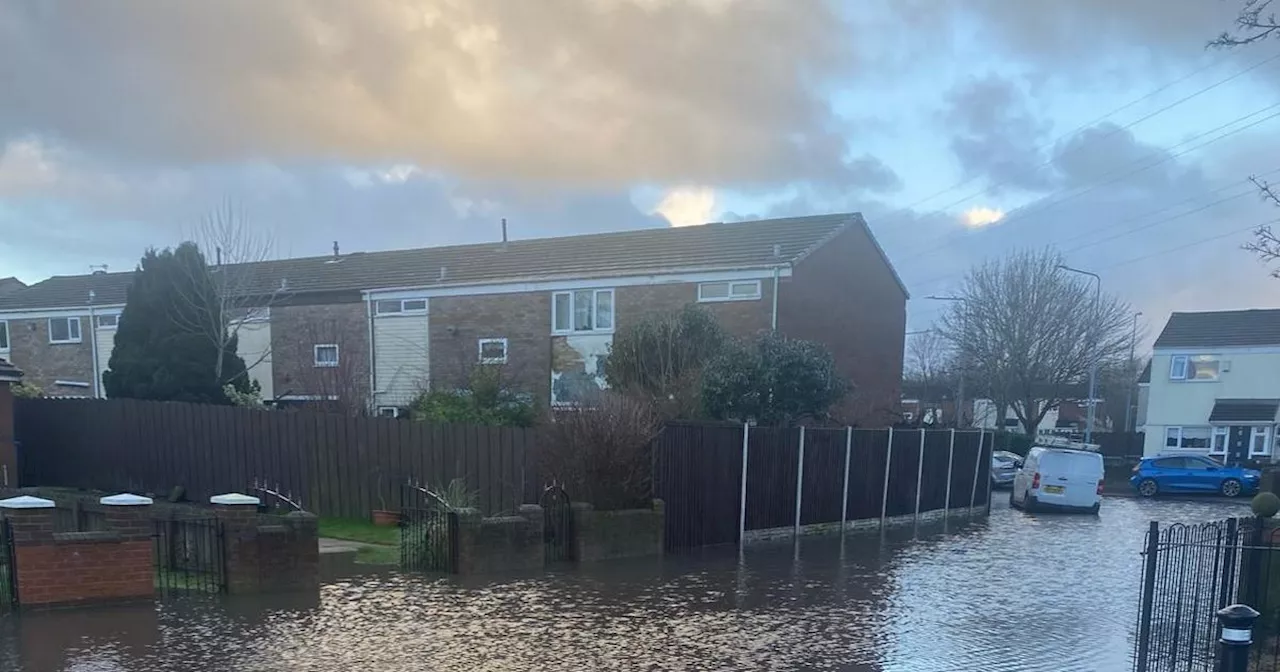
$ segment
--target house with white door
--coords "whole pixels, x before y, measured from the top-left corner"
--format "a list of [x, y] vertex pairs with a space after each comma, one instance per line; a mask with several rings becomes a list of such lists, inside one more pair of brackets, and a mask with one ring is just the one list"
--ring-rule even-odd
[[1155, 343], [1147, 388], [1144, 455], [1181, 452], [1208, 454], [1235, 462], [1247, 460], [1274, 461], [1276, 457], [1277, 422], [1280, 415], [1280, 308], [1233, 311], [1173, 313]]

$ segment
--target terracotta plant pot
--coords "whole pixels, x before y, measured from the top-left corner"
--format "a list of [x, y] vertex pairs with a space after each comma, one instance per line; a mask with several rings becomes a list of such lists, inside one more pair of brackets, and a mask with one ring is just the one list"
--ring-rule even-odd
[[374, 525], [383, 527], [390, 526], [395, 526], [399, 524], [400, 520], [400, 514], [394, 511], [378, 510], [372, 510], [372, 521]]

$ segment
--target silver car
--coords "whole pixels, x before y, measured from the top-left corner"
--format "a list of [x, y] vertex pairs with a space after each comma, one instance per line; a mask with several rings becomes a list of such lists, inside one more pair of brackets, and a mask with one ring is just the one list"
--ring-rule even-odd
[[1022, 456], [1008, 451], [994, 451], [992, 455], [991, 474], [991, 489], [1007, 488], [1012, 487], [1014, 478], [1022, 464]]

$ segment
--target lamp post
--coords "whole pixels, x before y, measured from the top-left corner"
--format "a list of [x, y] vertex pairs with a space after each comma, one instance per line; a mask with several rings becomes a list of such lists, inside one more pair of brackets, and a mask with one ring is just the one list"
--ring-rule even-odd
[[[956, 408], [957, 420], [958, 425], [967, 425], [966, 415], [964, 410], [965, 396], [965, 380], [967, 376], [967, 360], [962, 338], [960, 357], [960, 374], [958, 384]], [[965, 304], [965, 308], [962, 318], [962, 333], [967, 339], [968, 333], [968, 299], [963, 297], [929, 295], [924, 298], [932, 300], [958, 302]]]
[[[1132, 402], [1133, 388], [1136, 384], [1136, 381], [1126, 381], [1125, 432], [1132, 432], [1131, 424]], [[1144, 314], [1140, 311], [1136, 311], [1133, 316], [1133, 323], [1128, 361], [1126, 365], [1127, 368], [1133, 366], [1136, 346], [1136, 334], [1138, 323], [1138, 318]]]
[[[1096, 378], [1098, 363], [1097, 343], [1095, 338], [1090, 345], [1092, 349], [1089, 375], [1088, 406], [1085, 437], [1085, 443], [1091, 443], [1095, 418], [1096, 398]], [[1100, 305], [1101, 279], [1096, 273], [1074, 268], [1060, 263], [1056, 268], [1059, 270], [1091, 277], [1096, 283], [1094, 303], [1094, 315], [1090, 318], [1097, 320], [1097, 312]]]

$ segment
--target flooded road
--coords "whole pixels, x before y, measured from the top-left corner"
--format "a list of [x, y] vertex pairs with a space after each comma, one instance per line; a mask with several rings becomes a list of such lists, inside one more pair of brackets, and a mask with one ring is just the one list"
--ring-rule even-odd
[[1100, 516], [1030, 516], [1008, 509], [1000, 492], [990, 519], [958, 529], [910, 531], [825, 538], [750, 547], [741, 563], [735, 550], [642, 563], [616, 563], [592, 569], [488, 580], [447, 580], [387, 573], [329, 582], [317, 595], [246, 599], [172, 600], [153, 605], [0, 616], [0, 670], [93, 672], [361, 670], [372, 671], [659, 670], [1020, 671], [1126, 670], [1138, 601], [1141, 545], [1147, 521], [1194, 522], [1247, 514], [1245, 505], [1107, 499]]

